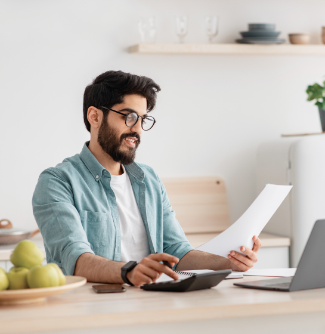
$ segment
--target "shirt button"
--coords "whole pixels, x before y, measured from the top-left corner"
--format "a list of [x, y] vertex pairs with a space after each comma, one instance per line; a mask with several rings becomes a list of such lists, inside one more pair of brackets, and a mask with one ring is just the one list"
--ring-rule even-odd
[[96, 175], [96, 179], [100, 178], [99, 177], [99, 175]]

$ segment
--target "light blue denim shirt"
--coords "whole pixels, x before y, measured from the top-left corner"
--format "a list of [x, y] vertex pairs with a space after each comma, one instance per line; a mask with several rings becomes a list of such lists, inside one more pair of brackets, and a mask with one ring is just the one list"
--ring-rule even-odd
[[[32, 200], [34, 215], [44, 240], [47, 261], [57, 263], [66, 275], [74, 275], [76, 261], [82, 253], [93, 253], [114, 261], [120, 261], [121, 255], [121, 234], [118, 209], [114, 193], [110, 185], [111, 175], [97, 160], [88, 148], [86, 142], [81, 153], [66, 159], [55, 167], [49, 168], [41, 173]], [[130, 179], [135, 196], [148, 238], [150, 253], [163, 252], [176, 256], [180, 259], [188, 252], [193, 250], [177, 220], [170, 204], [163, 184], [152, 168], [142, 164], [133, 163], [124, 167]]]

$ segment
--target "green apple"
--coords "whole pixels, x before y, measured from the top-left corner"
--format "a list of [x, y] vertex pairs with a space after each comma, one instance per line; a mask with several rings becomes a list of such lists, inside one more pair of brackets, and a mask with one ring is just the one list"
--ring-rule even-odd
[[37, 266], [32, 268], [29, 272], [27, 276], [27, 280], [29, 288], [43, 288], [59, 286], [59, 276], [57, 271], [53, 265], [49, 264], [48, 264], [44, 266]]
[[9, 282], [6, 271], [2, 268], [0, 266], [0, 291], [2, 290], [6, 290], [9, 286]]
[[58, 274], [59, 278], [59, 285], [62, 286], [60, 285], [65, 285], [66, 281], [66, 278], [61, 269], [56, 263], [51, 263], [47, 264], [53, 266], [56, 270]]
[[13, 264], [17, 267], [24, 267], [30, 269], [36, 266], [41, 265], [44, 259], [43, 253], [42, 252], [38, 246], [31, 241], [27, 240], [22, 240], [24, 241], [19, 242], [15, 248], [12, 254], [10, 259]]
[[17, 289], [26, 289], [28, 288], [27, 279], [27, 275], [29, 271], [29, 269], [22, 267], [12, 267], [7, 274], [9, 281], [9, 288], [10, 290]]

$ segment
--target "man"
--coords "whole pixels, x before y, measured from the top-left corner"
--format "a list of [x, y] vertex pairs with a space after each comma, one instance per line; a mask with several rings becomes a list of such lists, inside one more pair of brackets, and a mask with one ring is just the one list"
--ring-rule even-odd
[[140, 143], [142, 131], [148, 131], [155, 125], [155, 119], [148, 114], [155, 106], [157, 93], [161, 88], [151, 79], [117, 71], [109, 71], [100, 75], [85, 89], [83, 110], [85, 126], [90, 133], [90, 141], [85, 144], [80, 154], [66, 159], [54, 168], [49, 168], [41, 174], [33, 196], [33, 209], [36, 220], [43, 236], [48, 262], [56, 262], [62, 269], [65, 274], [82, 276], [93, 282], [126, 283], [137, 286], [155, 281], [163, 272], [176, 280], [178, 276], [172, 269], [160, 262], [166, 261], [178, 270], [193, 269], [231, 269], [245, 271], [252, 267], [257, 260], [257, 254], [261, 244], [258, 238], [254, 236], [254, 246], [252, 250], [242, 247], [241, 251], [246, 255], [231, 251], [228, 259], [193, 249], [176, 219], [168, 200], [165, 188], [153, 169], [145, 165], [134, 162], [136, 150]]

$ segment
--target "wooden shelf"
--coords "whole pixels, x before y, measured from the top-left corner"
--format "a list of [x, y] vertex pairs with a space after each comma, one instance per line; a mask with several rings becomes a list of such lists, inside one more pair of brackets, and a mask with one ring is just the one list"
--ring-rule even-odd
[[291, 134], [282, 134], [281, 137], [290, 137], [305, 136], [316, 135], [320, 135], [325, 134], [325, 132], [318, 132], [316, 133], [307, 133]]
[[140, 54], [197, 54], [208, 55], [294, 55], [325, 56], [325, 45], [320, 44], [308, 45], [293, 45], [289, 44], [273, 45], [230, 44], [229, 44], [137, 44], [129, 48], [129, 53]]

